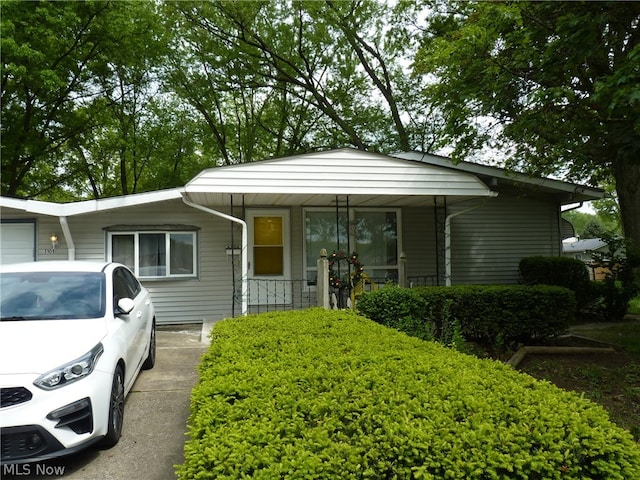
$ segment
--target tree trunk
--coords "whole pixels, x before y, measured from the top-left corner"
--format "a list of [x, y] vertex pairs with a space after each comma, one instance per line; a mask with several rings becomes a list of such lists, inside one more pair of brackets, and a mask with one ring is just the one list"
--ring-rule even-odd
[[[623, 230], [625, 238], [631, 242], [634, 253], [637, 260], [640, 247], [640, 152], [636, 155], [628, 151], [620, 153], [614, 167], [617, 194], [621, 213]], [[635, 265], [636, 270], [639, 266]]]

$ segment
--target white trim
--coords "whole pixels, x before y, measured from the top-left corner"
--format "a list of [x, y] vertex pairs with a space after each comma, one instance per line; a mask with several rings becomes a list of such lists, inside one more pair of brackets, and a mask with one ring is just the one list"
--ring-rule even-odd
[[[262, 208], [248, 208], [246, 211], [246, 220], [248, 227], [249, 248], [248, 252], [249, 270], [249, 274], [250, 278], [265, 279], [278, 279], [291, 280], [291, 245], [290, 210], [285, 208], [280, 209]], [[266, 216], [282, 217], [283, 225], [283, 274], [274, 276], [265, 276], [255, 275], [253, 268], [253, 249], [254, 245], [253, 236], [253, 220], [257, 217], [268, 217]]]
[[445, 286], [451, 286], [452, 282], [451, 239], [451, 220], [458, 216], [479, 208], [484, 206], [484, 200], [481, 204], [475, 205], [463, 210], [449, 214], [445, 219]]
[[[184, 279], [192, 279], [198, 277], [198, 232], [191, 230], [139, 230], [133, 229], [131, 230], [107, 231], [107, 261], [113, 261], [113, 238], [117, 236], [133, 236], [133, 257], [134, 265], [130, 267], [139, 279], [147, 281], [150, 280], [162, 280], [169, 279], [173, 280]], [[140, 261], [140, 235], [151, 234], [164, 235], [165, 271], [165, 275], [145, 275], [141, 272]], [[191, 235], [193, 241], [192, 258], [193, 272], [186, 274], [172, 274], [170, 270], [171, 266], [171, 254], [170, 239], [172, 234], [180, 234]]]
[[[291, 241], [290, 212], [288, 208], [250, 208], [246, 210], [246, 221], [248, 228], [248, 253], [247, 257], [248, 261], [249, 293], [249, 305], [259, 305], [267, 303], [273, 303], [273, 301], [268, 299], [270, 293], [261, 280], [265, 281], [276, 280], [283, 280], [287, 281], [292, 280], [291, 271]], [[269, 216], [282, 218], [283, 275], [256, 275], [253, 268], [254, 262], [253, 254], [254, 240], [254, 219]], [[278, 302], [285, 305], [291, 304], [293, 297], [292, 289], [290, 284], [285, 283]]]
[[60, 217], [66, 217], [94, 212], [106, 211], [131, 206], [135, 206], [182, 198], [183, 187], [174, 189], [157, 191], [145, 193], [127, 195], [109, 198], [66, 203], [57, 203], [32, 200], [27, 200], [4, 197], [0, 197], [0, 207], [9, 208], [23, 211], [27, 213], [32, 213]]

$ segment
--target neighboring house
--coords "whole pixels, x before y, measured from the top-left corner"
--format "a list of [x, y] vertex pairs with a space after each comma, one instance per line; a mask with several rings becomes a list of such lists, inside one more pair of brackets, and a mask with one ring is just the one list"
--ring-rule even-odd
[[581, 240], [574, 237], [563, 241], [563, 252], [565, 256], [569, 256], [580, 260], [586, 263], [589, 263], [593, 261], [593, 253], [606, 253], [608, 250], [608, 246], [606, 242], [600, 238], [584, 239]]
[[0, 197], [2, 263], [62, 259], [121, 261], [131, 267], [153, 294], [159, 323], [198, 323], [270, 308], [299, 308], [316, 303], [316, 263], [321, 249], [357, 252], [367, 274], [378, 283], [398, 280], [400, 257], [406, 255], [406, 273], [412, 285], [487, 284], [517, 283], [520, 258], [533, 255], [562, 255], [563, 228], [560, 213], [562, 205], [602, 198], [600, 190], [550, 179], [532, 178], [498, 169], [464, 162], [454, 165], [446, 158], [412, 152], [392, 156], [349, 149], [342, 149], [207, 169], [181, 188], [104, 199], [61, 204]]
[[[608, 259], [610, 253], [609, 246], [602, 238], [584, 239], [579, 239], [575, 237], [563, 240], [563, 255], [578, 259], [585, 263], [591, 280], [603, 280], [610, 271], [605, 267], [598, 265], [593, 257], [595, 253], [603, 255], [605, 259]], [[620, 252], [615, 253], [620, 255]]]

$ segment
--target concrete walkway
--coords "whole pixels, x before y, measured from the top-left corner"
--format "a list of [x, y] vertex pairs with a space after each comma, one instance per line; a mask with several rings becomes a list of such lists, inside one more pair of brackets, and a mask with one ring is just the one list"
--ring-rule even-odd
[[78, 454], [44, 463], [17, 466], [12, 475], [0, 466], [0, 479], [16, 479], [20, 478], [41, 479], [61, 478], [67, 480], [167, 480], [175, 478], [174, 465], [182, 462], [191, 390], [197, 379], [197, 365], [206, 345], [200, 341], [201, 327], [175, 329], [161, 326], [157, 332], [157, 355], [155, 368], [141, 372], [126, 400], [123, 433], [119, 443], [109, 450], [91, 448]]

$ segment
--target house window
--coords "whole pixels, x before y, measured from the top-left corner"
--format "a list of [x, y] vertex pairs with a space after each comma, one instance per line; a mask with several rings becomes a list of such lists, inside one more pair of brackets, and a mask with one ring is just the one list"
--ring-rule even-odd
[[109, 260], [121, 263], [132, 269], [141, 278], [196, 277], [196, 232], [172, 231], [151, 231], [149, 232], [109, 232]]
[[335, 250], [350, 250], [358, 253], [360, 262], [364, 265], [365, 272], [377, 282], [397, 281], [400, 244], [398, 235], [400, 213], [398, 209], [350, 209], [348, 213], [344, 210], [337, 211], [328, 209], [306, 209], [305, 216], [306, 276], [308, 284], [315, 285], [317, 273], [317, 261], [320, 249], [325, 248], [329, 254]]

